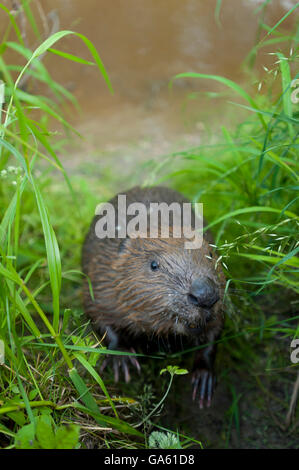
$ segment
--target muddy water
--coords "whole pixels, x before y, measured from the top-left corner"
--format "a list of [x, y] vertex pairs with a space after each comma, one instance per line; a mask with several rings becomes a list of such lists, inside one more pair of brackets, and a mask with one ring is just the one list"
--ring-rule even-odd
[[[209, 101], [200, 94], [198, 99], [188, 99], [191, 93], [224, 89], [208, 81], [180, 80], [176, 82], [172, 94], [168, 89], [168, 82], [176, 74], [189, 71], [222, 75], [241, 83], [245, 81], [241, 71], [241, 64], [257, 39], [258, 33], [258, 19], [262, 15], [255, 10], [264, 2], [260, 0], [223, 0], [218, 18], [215, 12], [217, 0], [84, 0], [33, 0], [32, 4], [41, 29], [47, 35], [51, 29], [71, 29], [87, 35], [97, 48], [110, 76], [115, 93], [113, 97], [109, 92], [104, 81], [95, 68], [71, 63], [60, 58], [48, 57], [44, 59], [53, 77], [73, 92], [78, 99], [82, 109], [80, 116], [69, 112], [69, 118], [84, 135], [86, 140], [82, 145], [71, 150], [72, 157], [67, 164], [71, 165], [84, 159], [94, 158], [107, 153], [118, 160], [142, 159], [163, 154], [182, 146], [198, 145], [207, 123], [219, 119], [220, 101]], [[295, 4], [295, 0], [273, 0], [264, 13], [264, 22], [272, 26]], [[64, 38], [57, 47], [85, 58], [90, 58], [87, 49], [77, 38]], [[267, 65], [273, 59], [264, 52], [258, 54], [257, 71], [262, 74], [262, 64]], [[285, 21], [285, 29], [291, 29], [294, 19]], [[32, 48], [35, 41], [27, 34], [26, 40]], [[7, 0], [6, 5], [13, 3]]]

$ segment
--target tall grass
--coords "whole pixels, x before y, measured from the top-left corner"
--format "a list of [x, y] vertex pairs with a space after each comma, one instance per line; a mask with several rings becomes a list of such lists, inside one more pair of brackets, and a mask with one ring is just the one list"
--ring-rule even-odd
[[[298, 299], [299, 285], [299, 240], [298, 194], [299, 170], [298, 152], [299, 146], [299, 112], [292, 85], [298, 78], [298, 26], [293, 35], [286, 36], [277, 32], [280, 21], [272, 28], [262, 25], [267, 33], [250, 54], [251, 59], [265, 45], [288, 42], [289, 54], [284, 53], [279, 49], [273, 52], [274, 64], [261, 80], [253, 98], [250, 87], [245, 88], [223, 77], [198, 73], [182, 73], [173, 79], [170, 86], [175, 89], [176, 81], [182, 78], [197, 81], [199, 86], [202, 80], [217, 81], [234, 93], [229, 95], [232, 112], [246, 109], [247, 115], [235, 129], [223, 125], [215, 143], [206, 142], [199, 147], [174, 154], [176, 161], [173, 172], [164, 172], [159, 181], [168, 181], [195, 201], [204, 203], [204, 214], [210, 224], [205, 228], [212, 230], [219, 255], [218, 262], [222, 264], [227, 276], [227, 311], [226, 332], [220, 343], [233, 360], [232, 369], [242, 369], [252, 376], [276, 374], [276, 381], [283, 387], [279, 373], [289, 374], [289, 388], [277, 421], [284, 430], [290, 426], [290, 413], [298, 421], [299, 412], [295, 405], [298, 391], [292, 372], [298, 373], [298, 367], [290, 361], [290, 342], [299, 335], [299, 303]], [[263, 394], [271, 394], [271, 389], [261, 389]], [[284, 18], [295, 11], [295, 6]], [[263, 387], [257, 378], [257, 387]]]
[[[4, 5], [0, 5], [15, 30], [16, 42], [5, 41], [1, 44], [0, 67], [6, 106], [2, 111], [3, 115], [0, 132], [0, 199], [1, 213], [0, 236], [0, 337], [5, 347], [5, 362], [1, 367], [1, 387], [0, 430], [2, 435], [15, 438], [10, 445], [20, 447], [45, 447], [45, 436], [50, 447], [73, 447], [78, 445], [78, 426], [64, 428], [57, 425], [60, 420], [54, 420], [52, 416], [62, 414], [66, 419], [70, 412], [92, 417], [100, 428], [141, 436], [140, 432], [119, 418], [116, 408], [101, 378], [94, 367], [103, 349], [95, 340], [91, 346], [75, 334], [66, 335], [65, 330], [71, 311], [67, 309], [61, 312], [61, 290], [63, 279], [80, 275], [78, 270], [63, 270], [60, 249], [47, 202], [47, 187], [40, 163], [43, 159], [48, 167], [52, 167], [62, 173], [66, 181], [72, 204], [76, 203], [75, 194], [61, 162], [56, 153], [50, 129], [57, 122], [73, 133], [73, 128], [64, 117], [57, 102], [46, 97], [29, 93], [19, 86], [26, 75], [46, 84], [56, 98], [69, 100], [76, 105], [76, 100], [64, 87], [54, 81], [40, 59], [47, 53], [59, 55], [72, 62], [97, 67], [111, 92], [112, 88], [108, 75], [95, 47], [84, 35], [70, 31], [60, 31], [47, 38], [33, 51], [25, 47], [17, 22]], [[84, 42], [92, 58], [92, 62], [54, 48], [58, 42], [69, 36], [73, 36]], [[102, 414], [98, 402], [78, 370], [79, 364], [103, 394], [103, 402], [108, 402], [114, 415]], [[26, 61], [24, 66], [7, 65], [3, 55], [8, 48], [16, 52]], [[37, 29], [29, 2], [24, 2], [24, 12], [35, 31]], [[51, 299], [51, 304], [42, 305], [42, 298], [44, 291]], [[31, 237], [33, 243], [32, 250], [27, 244]], [[65, 213], [70, 208], [64, 207]]]
[[[255, 272], [254, 279], [242, 281], [258, 286], [255, 295], [273, 283], [298, 292], [299, 286], [296, 274], [299, 266], [297, 254], [299, 250], [298, 241], [298, 171], [298, 138], [299, 134], [297, 105], [292, 103], [290, 62], [295, 60], [298, 48], [295, 48], [294, 57], [287, 58], [281, 52], [277, 53], [278, 67], [275, 71], [275, 80], [281, 80], [281, 95], [266, 101], [261, 97], [259, 106], [239, 85], [222, 77], [192, 73], [178, 75], [175, 79], [184, 78], [217, 80], [230, 87], [245, 99], [249, 105], [231, 103], [247, 109], [252, 115], [238, 127], [237, 131], [233, 133], [226, 127], [222, 125], [222, 137], [216, 145], [208, 145], [185, 152], [182, 159], [186, 162], [183, 169], [167, 176], [178, 181], [177, 186], [192, 195], [195, 201], [205, 201], [206, 213], [211, 221], [206, 228], [215, 230], [217, 249], [221, 252], [222, 265], [229, 271], [224, 261], [236, 257], [248, 259], [251, 263], [250, 273]], [[239, 267], [233, 274], [232, 280], [241, 282]], [[246, 263], [245, 272], [249, 272]], [[299, 73], [294, 78], [299, 78]]]

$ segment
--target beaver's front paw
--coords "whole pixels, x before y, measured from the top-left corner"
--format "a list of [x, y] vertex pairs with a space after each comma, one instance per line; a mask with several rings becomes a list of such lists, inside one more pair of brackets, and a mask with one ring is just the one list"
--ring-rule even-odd
[[205, 402], [207, 407], [210, 407], [212, 398], [216, 383], [216, 378], [212, 370], [201, 368], [193, 370], [191, 382], [192, 386], [192, 397], [193, 401], [195, 400], [198, 392], [199, 392], [199, 408], [203, 410]]
[[[120, 370], [122, 370], [124, 375], [125, 382], [127, 383], [131, 380], [130, 372], [129, 368], [133, 366], [133, 367], [137, 369], [138, 373], [140, 373], [141, 368], [139, 363], [135, 356], [128, 355], [109, 355], [103, 362], [100, 369], [101, 374], [105, 370], [107, 366], [111, 364], [113, 368], [114, 372], [114, 380], [116, 384], [119, 380]], [[137, 353], [132, 347], [128, 350], [123, 352]]]

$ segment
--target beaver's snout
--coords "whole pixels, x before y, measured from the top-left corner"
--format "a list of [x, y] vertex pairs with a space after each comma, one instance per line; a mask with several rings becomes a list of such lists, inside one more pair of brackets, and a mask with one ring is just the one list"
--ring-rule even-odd
[[218, 301], [220, 297], [219, 295], [219, 291], [217, 286], [213, 280], [207, 277], [201, 277], [195, 279], [192, 283], [188, 297], [189, 302], [200, 307], [206, 309], [210, 309]]

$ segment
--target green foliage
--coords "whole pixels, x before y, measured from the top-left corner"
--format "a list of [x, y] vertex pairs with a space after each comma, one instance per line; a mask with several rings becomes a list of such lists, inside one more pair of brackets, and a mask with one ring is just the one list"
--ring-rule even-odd
[[47, 412], [36, 417], [33, 423], [27, 424], [20, 428], [15, 437], [15, 447], [18, 449], [73, 449], [78, 446], [79, 436], [79, 426], [71, 424], [66, 425], [56, 426], [52, 418]]
[[[93, 348], [91, 354], [86, 345], [93, 346], [98, 342], [92, 335], [83, 342], [84, 325], [77, 330], [78, 343], [82, 344], [80, 352], [68, 350], [70, 338], [66, 331], [75, 315], [68, 301], [62, 309], [61, 291], [63, 282], [78, 284], [83, 275], [79, 270], [65, 269], [56, 233], [57, 227], [61, 226], [59, 218], [65, 217], [67, 207], [77, 204], [76, 195], [56, 151], [60, 144], [55, 132], [50, 130], [53, 125], [62, 124], [67, 131], [75, 132], [67, 121], [59, 105], [65, 98], [77, 107], [75, 97], [53, 79], [41, 60], [46, 53], [58, 55], [74, 63], [96, 66], [104, 78], [109, 89], [113, 92], [110, 80], [98, 53], [92, 43], [84, 35], [70, 31], [59, 31], [42, 41], [28, 2], [23, 2], [24, 12], [41, 45], [33, 51], [25, 47], [17, 23], [5, 6], [1, 5], [16, 33], [16, 41], [3, 40], [0, 51], [0, 72], [2, 80], [0, 91], [1, 109], [3, 117], [0, 129], [0, 198], [1, 215], [0, 226], [0, 339], [5, 343], [5, 359], [7, 368], [2, 367], [1, 376], [0, 418], [4, 420], [0, 430], [6, 436], [15, 437], [15, 446], [23, 448], [39, 447], [44, 448], [75, 447], [78, 443], [78, 426], [56, 426], [55, 422], [71, 409], [75, 413], [83, 413], [105, 429], [114, 430], [143, 437], [141, 433], [119, 418], [114, 404], [101, 378], [94, 367], [103, 348], [99, 345], [100, 354]], [[85, 44], [94, 62], [54, 49], [57, 42], [68, 36], [78, 37]], [[52, 181], [48, 174], [51, 169], [59, 170], [68, 187], [67, 193], [62, 181], [60, 186], [66, 205], [53, 209], [57, 196], [49, 197]], [[115, 418], [102, 413], [98, 403], [86, 380], [86, 375], [90, 377], [103, 393], [110, 406]], [[29, 93], [23, 85], [30, 79], [37, 80], [47, 85], [48, 90], [53, 92], [55, 99]], [[24, 66], [7, 65], [5, 58], [9, 49], [19, 54], [26, 61]], [[71, 240], [70, 246], [78, 241], [83, 232], [74, 231], [71, 222], [64, 232]], [[38, 419], [34, 414], [34, 410], [41, 407], [56, 414], [51, 419], [45, 413]], [[59, 394], [67, 390], [67, 404], [58, 404]], [[80, 220], [82, 213], [72, 218], [74, 226]], [[49, 380], [54, 377], [55, 386], [49, 390]], [[13, 432], [5, 424], [8, 418], [13, 425]], [[2, 110], [4, 93], [7, 106]], [[79, 374], [75, 363], [79, 363], [81, 370]], [[36, 356], [36, 348], [43, 348]], [[51, 342], [46, 350], [42, 346]], [[62, 253], [66, 260], [66, 249]], [[40, 353], [43, 359], [39, 365]], [[70, 267], [75, 266], [71, 260]]]
[[[6, 15], [16, 40], [8, 41], [6, 30], [0, 48], [0, 73], [5, 86], [0, 83], [0, 108], [4, 92], [6, 105], [3, 109], [0, 130], [0, 338], [5, 343], [5, 364], [0, 367], [0, 446], [23, 448], [76, 448], [84, 445], [79, 436], [79, 423], [100, 446], [137, 445], [146, 436], [136, 428], [146, 423], [149, 428], [154, 414], [162, 409], [176, 375], [186, 374], [187, 370], [171, 365], [160, 371], [170, 373], [168, 387], [157, 405], [152, 403], [146, 416], [138, 425], [131, 425], [130, 410], [137, 402], [127, 397], [113, 397], [98, 371], [99, 358], [108, 352], [87, 328], [77, 288], [83, 279], [80, 270], [80, 246], [99, 193], [106, 199], [109, 181], [99, 181], [96, 194], [85, 178], [69, 180], [58, 152], [65, 142], [64, 130], [68, 138], [75, 132], [63, 112], [61, 104], [66, 100], [78, 109], [78, 103], [70, 92], [54, 80], [42, 60], [44, 54], [57, 55], [71, 62], [73, 67], [78, 63], [97, 68], [112, 92], [110, 81], [100, 57], [87, 37], [71, 31], [60, 31], [43, 41], [29, 3], [23, 1], [24, 12], [40, 45], [34, 50], [26, 48], [16, 18], [0, 3], [1, 12]], [[219, 257], [227, 276], [227, 318], [221, 358], [225, 374], [242, 370], [248, 376], [271, 369], [282, 370], [289, 366], [288, 358], [281, 354], [277, 339], [298, 337], [298, 317], [292, 314], [289, 297], [298, 293], [298, 147], [298, 108], [291, 101], [291, 80], [297, 77], [294, 72], [298, 48], [298, 34], [281, 34], [277, 29], [294, 10], [295, 6], [272, 28], [262, 23], [260, 28], [266, 33], [249, 54], [246, 62], [252, 64], [262, 47], [271, 47], [277, 62], [261, 82], [263, 94], [249, 87], [245, 88], [224, 77], [197, 73], [180, 74], [175, 79], [213, 80], [244, 101], [232, 105], [244, 118], [235, 130], [223, 125], [216, 143], [207, 142], [197, 148], [178, 153], [180, 160], [173, 158], [172, 171], [168, 171], [172, 156], [152, 170], [151, 179], [165, 181], [204, 205], [204, 211], [214, 235]], [[66, 37], [76, 37], [84, 42], [91, 57], [91, 61], [57, 49], [56, 43]], [[227, 411], [228, 421], [227, 446], [233, 427], [239, 432], [242, 396], [229, 384], [233, 402]], [[153, 432], [149, 438], [149, 448], [179, 448], [184, 445], [175, 434]], [[24, 84], [32, 79], [47, 86], [45, 95], [30, 93]], [[23, 65], [9, 64], [9, 50], [19, 55]], [[220, 28], [222, 3], [218, 0], [214, 14]], [[270, 297], [279, 305], [275, 311], [263, 307]], [[280, 44], [287, 44], [293, 51], [288, 55], [281, 51]], [[163, 163], [167, 168], [167, 175], [162, 175]], [[283, 406], [288, 406], [287, 393]]]
[[185, 369], [182, 369], [177, 366], [167, 366], [166, 369], [162, 369], [160, 372], [161, 376], [164, 372], [169, 372], [172, 378], [175, 375], [184, 375], [188, 373], [189, 372]]
[[150, 434], [149, 438], [149, 442], [148, 444], [149, 448], [162, 449], [182, 449], [179, 439], [175, 434], [171, 433], [166, 433], [155, 431]]
[[[204, 203], [205, 214], [210, 223], [206, 228], [214, 231], [221, 262], [229, 275], [230, 280], [236, 283], [246, 283], [257, 286], [256, 294], [273, 283], [299, 292], [299, 287], [297, 273], [299, 265], [298, 260], [298, 198], [295, 194], [298, 190], [298, 150], [299, 146], [297, 113], [291, 99], [291, 84], [290, 59], [279, 53], [279, 68], [275, 72], [280, 72], [282, 92], [280, 98], [267, 101], [260, 97], [261, 104], [256, 103], [240, 86], [220, 77], [197, 74], [182, 74], [176, 77], [207, 78], [220, 81], [233, 89], [251, 104], [250, 111], [254, 114], [233, 133], [223, 125], [222, 129], [223, 139], [215, 145], [207, 145], [184, 153], [183, 168], [169, 175], [179, 189], [189, 193], [193, 199]], [[244, 263], [240, 271], [240, 258], [246, 258], [253, 263]], [[279, 76], [275, 77], [276, 82]]]

